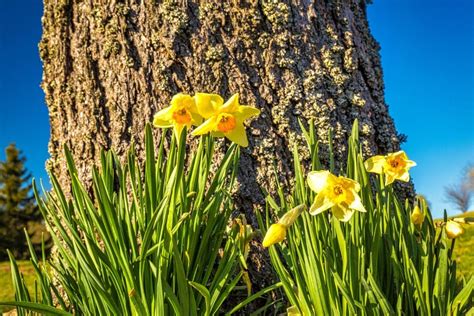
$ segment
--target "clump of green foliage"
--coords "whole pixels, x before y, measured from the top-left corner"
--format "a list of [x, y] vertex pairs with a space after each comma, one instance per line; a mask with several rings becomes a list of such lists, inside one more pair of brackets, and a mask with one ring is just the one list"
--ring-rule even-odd
[[[341, 222], [328, 211], [312, 216], [306, 211], [295, 219], [295, 211], [312, 204], [316, 196], [307, 185], [306, 176], [297, 149], [294, 150], [294, 164], [295, 184], [291, 195], [286, 197], [282, 186], [278, 184], [278, 198], [267, 195], [267, 225], [263, 225], [263, 218], [259, 216], [260, 225], [264, 231], [269, 230], [269, 237], [273, 233], [270, 229], [270, 208], [285, 223], [288, 214], [292, 216], [291, 223], [281, 226], [286, 232], [275, 230], [275, 237], [267, 238], [277, 242], [286, 236], [286, 241], [269, 247], [272, 264], [283, 285], [284, 292], [290, 303], [288, 313], [294, 315], [402, 315], [464, 315], [473, 305], [474, 278], [461, 280], [460, 288], [456, 281], [456, 263], [453, 259], [454, 239], [449, 239], [444, 225], [435, 225], [424, 199], [417, 201], [417, 212], [422, 212], [422, 217], [412, 218], [414, 205], [399, 200], [391, 185], [385, 185], [384, 177], [370, 178], [365, 166], [358, 140], [358, 124], [356, 120], [349, 140], [346, 170], [334, 170], [334, 159], [331, 153], [330, 171], [354, 180], [360, 184], [360, 197], [367, 212], [355, 212], [349, 221]], [[308, 131], [301, 126], [311, 152], [311, 171], [324, 169], [318, 157], [319, 144], [315, 137], [314, 127], [311, 123]]]
[[[29, 293], [12, 256], [11, 261], [17, 301], [3, 304], [17, 305], [20, 315], [26, 314], [26, 309], [50, 314], [123, 315], [213, 315], [224, 312], [223, 304], [246, 274], [246, 249], [252, 233], [243, 218], [237, 218], [229, 225], [234, 208], [231, 194], [234, 189], [236, 172], [239, 160], [239, 146], [231, 145], [217, 166], [214, 157], [214, 142], [212, 137], [204, 136], [191, 154], [186, 154], [186, 132], [182, 133], [179, 141], [172, 136], [168, 151], [164, 132], [156, 153], [150, 126], [146, 130], [146, 158], [142, 172], [132, 147], [124, 165], [113, 152], [102, 152], [100, 168], [93, 169], [93, 198], [81, 182], [69, 151], [65, 149], [71, 185], [71, 197], [67, 198], [55, 176], [51, 174], [53, 190], [42, 199], [35, 190], [40, 209], [50, 230], [57, 232], [52, 238], [58, 250], [57, 259], [53, 262], [43, 257], [40, 261], [32, 251], [32, 262], [37, 274], [39, 293]], [[52, 270], [59, 284], [52, 284]], [[60, 287], [66, 295], [60, 295]], [[239, 291], [246, 293], [245, 287]]]

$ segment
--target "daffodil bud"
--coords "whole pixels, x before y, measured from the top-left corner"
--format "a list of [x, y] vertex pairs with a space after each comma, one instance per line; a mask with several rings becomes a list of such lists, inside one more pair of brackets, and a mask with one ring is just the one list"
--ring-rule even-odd
[[298, 308], [296, 307], [298, 306], [292, 306], [287, 308], [287, 316], [301, 316], [301, 314]]
[[305, 205], [302, 204], [295, 207], [286, 213], [284, 215], [276, 224], [272, 224], [268, 230], [264, 238], [263, 243], [263, 247], [268, 247], [276, 243], [278, 243], [284, 240], [286, 236], [286, 232], [287, 228], [291, 226], [298, 217], [305, 209]]
[[446, 223], [446, 225], [445, 227], [447, 235], [449, 239], [453, 239], [456, 238], [464, 233], [464, 230], [460, 224], [454, 221], [450, 220]]
[[272, 245], [280, 242], [284, 240], [286, 236], [286, 232], [287, 226], [284, 225], [279, 223], [275, 223], [277, 224], [272, 224], [268, 230], [264, 238], [262, 245], [266, 248]]
[[289, 211], [280, 219], [278, 223], [282, 224], [288, 227], [292, 225], [293, 223], [303, 211], [305, 209], [305, 205], [303, 204], [300, 205], [295, 207]]
[[464, 217], [460, 218], [454, 218], [453, 221], [464, 224], [468, 224], [470, 225], [474, 224], [474, 217]]
[[423, 222], [425, 217], [418, 205], [415, 205], [411, 215], [411, 220], [414, 225], [421, 225]]

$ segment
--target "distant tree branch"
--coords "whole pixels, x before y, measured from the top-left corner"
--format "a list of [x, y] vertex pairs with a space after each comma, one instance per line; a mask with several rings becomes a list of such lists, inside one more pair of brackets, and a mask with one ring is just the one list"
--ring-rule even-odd
[[461, 179], [458, 184], [445, 187], [445, 193], [446, 201], [454, 206], [458, 209], [464, 212], [468, 211], [474, 196], [474, 164], [469, 164], [463, 171], [463, 175]]

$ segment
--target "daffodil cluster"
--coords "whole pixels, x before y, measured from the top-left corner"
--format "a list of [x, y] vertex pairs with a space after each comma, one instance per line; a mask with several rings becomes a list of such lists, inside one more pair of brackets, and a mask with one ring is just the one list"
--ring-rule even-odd
[[[320, 169], [321, 164], [317, 125], [311, 120], [308, 130], [300, 121], [301, 133], [307, 143], [310, 159], [304, 163], [299, 147], [293, 150], [294, 167], [291, 188], [287, 188], [280, 182], [278, 173], [274, 179], [276, 196], [267, 195], [265, 213], [268, 220], [272, 208], [280, 216], [278, 220], [270, 222], [256, 211], [259, 227], [266, 233], [262, 245], [268, 252], [271, 261], [287, 299], [286, 315], [350, 315], [363, 314], [392, 315], [399, 309], [406, 313], [443, 315], [452, 314], [464, 315], [469, 310], [474, 282], [465, 282], [461, 291], [456, 282], [456, 263], [453, 257], [455, 238], [465, 241], [464, 225], [474, 224], [474, 218], [465, 217], [448, 219], [446, 213], [443, 221], [432, 219], [429, 204], [421, 194], [414, 199], [401, 200], [393, 186], [398, 181], [410, 181], [410, 168], [416, 165], [403, 151], [363, 158], [359, 139], [359, 122], [355, 120], [347, 146], [346, 169], [335, 169], [336, 163], [331, 161], [329, 170]], [[293, 205], [303, 205], [305, 211], [300, 214], [292, 209]], [[331, 160], [335, 157], [334, 148], [329, 144], [328, 149]], [[313, 166], [310, 171], [305, 166]], [[432, 284], [444, 284], [439, 287]]]
[[[364, 207], [358, 194], [360, 187], [359, 183], [351, 179], [341, 176], [334, 175], [328, 171], [313, 171], [308, 174], [307, 180], [309, 188], [317, 193], [316, 197], [311, 206], [309, 212], [312, 215], [316, 215], [329, 209], [331, 209], [334, 217], [340, 221], [347, 222], [352, 216], [355, 211], [366, 212]], [[298, 206], [287, 213], [276, 223], [271, 225], [268, 230], [263, 241], [263, 246], [268, 247], [284, 240], [286, 236], [287, 228], [291, 226], [303, 210], [303, 206]]]
[[244, 125], [245, 121], [260, 114], [260, 110], [254, 107], [239, 104], [239, 94], [234, 94], [226, 103], [221, 96], [216, 94], [198, 93], [195, 96], [179, 93], [172, 98], [170, 106], [160, 111], [155, 115], [153, 123], [155, 127], [166, 128], [173, 127], [176, 137], [179, 138], [184, 127], [191, 128], [191, 126], [197, 126], [192, 135], [201, 135], [209, 133], [215, 137], [225, 137], [231, 141], [243, 147], [248, 146], [248, 141]]
[[[321, 171], [311, 171], [307, 177], [307, 182], [310, 189], [317, 194], [309, 210], [310, 215], [316, 215], [328, 210], [331, 210], [332, 215], [339, 221], [346, 222], [350, 220], [355, 211], [366, 212], [365, 208], [358, 193], [360, 190], [360, 184], [354, 180], [341, 176], [337, 176], [326, 170]], [[397, 179], [405, 182], [409, 180], [409, 175], [408, 170], [417, 164], [409, 159], [403, 150], [395, 153], [391, 153], [385, 156], [374, 156], [365, 161], [364, 165], [368, 172], [378, 173], [385, 176], [385, 184], [390, 184]], [[267, 247], [285, 240], [287, 229], [297, 217], [293, 210], [284, 215], [279, 222], [271, 225], [268, 230], [263, 242], [263, 246]], [[424, 220], [424, 215], [417, 204], [412, 211], [411, 218], [412, 222], [417, 226], [421, 226]], [[291, 215], [292, 220], [290, 224], [286, 223], [284, 219]]]

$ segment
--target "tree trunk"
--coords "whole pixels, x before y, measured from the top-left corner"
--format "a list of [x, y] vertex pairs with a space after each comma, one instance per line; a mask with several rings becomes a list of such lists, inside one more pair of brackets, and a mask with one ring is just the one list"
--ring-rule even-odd
[[[258, 107], [263, 113], [248, 128], [250, 146], [242, 151], [239, 179], [241, 184], [238, 196], [239, 205], [253, 224], [252, 207], [263, 202], [259, 185], [272, 189], [273, 181], [269, 175], [275, 160], [281, 179], [291, 180], [291, 149], [297, 143], [304, 158], [309, 156], [297, 121], [314, 119], [321, 143], [327, 142], [329, 129], [333, 127], [337, 160], [343, 164], [347, 137], [354, 119], [359, 118], [363, 150], [366, 155], [391, 152], [399, 149], [400, 141], [384, 100], [384, 90], [378, 44], [369, 32], [365, 0], [287, 1], [182, 1], [178, 3], [155, 1], [81, 0], [44, 0], [43, 36], [39, 47], [44, 69], [43, 87], [50, 115], [51, 129], [49, 166], [64, 186], [68, 183], [62, 147], [67, 143], [76, 161], [79, 174], [85, 179], [91, 175], [91, 167], [98, 159], [101, 148], [113, 149], [120, 155], [125, 155], [132, 140], [142, 150], [144, 126], [160, 108], [167, 107], [174, 93], [210, 92], [222, 94], [226, 99], [238, 91], [242, 103]], [[328, 155], [323, 146], [322, 155]]]

